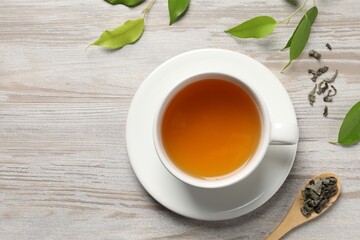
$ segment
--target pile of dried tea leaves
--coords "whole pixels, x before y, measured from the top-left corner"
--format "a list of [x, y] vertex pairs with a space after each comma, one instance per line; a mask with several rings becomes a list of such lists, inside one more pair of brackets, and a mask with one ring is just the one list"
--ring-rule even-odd
[[[316, 71], [312, 69], [308, 69], [308, 73], [313, 75], [311, 79], [315, 84], [311, 91], [309, 92], [308, 97], [309, 103], [313, 106], [314, 103], [316, 99], [316, 94], [319, 95], [324, 94], [323, 100], [326, 104], [333, 101], [333, 97], [337, 94], [337, 90], [333, 84], [338, 75], [338, 71], [337, 69], [331, 78], [325, 78], [321, 81], [318, 83], [316, 83], [318, 78], [324, 74], [329, 70], [329, 66], [323, 66], [325, 67], [321, 67]], [[313, 57], [319, 60], [321, 58], [321, 54], [314, 50], [312, 50], [308, 53], [310, 57]], [[323, 115], [325, 117], [327, 117], [328, 113], [328, 107], [329, 106], [325, 105]], [[326, 47], [330, 50], [332, 50], [332, 47], [327, 42]]]
[[306, 217], [310, 216], [315, 211], [318, 215], [322, 211], [329, 202], [331, 197], [335, 196], [338, 192], [337, 179], [334, 177], [329, 177], [325, 178], [319, 178], [310, 180], [309, 184], [305, 186], [305, 188], [302, 192], [304, 203], [303, 207], [300, 209], [302, 214]]

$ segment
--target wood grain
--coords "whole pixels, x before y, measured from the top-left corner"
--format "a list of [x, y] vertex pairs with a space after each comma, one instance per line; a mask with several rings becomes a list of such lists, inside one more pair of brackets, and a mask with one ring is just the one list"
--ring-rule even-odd
[[[117, 51], [106, 51], [92, 46], [84, 53], [86, 46], [97, 38], [104, 29], [112, 29], [128, 19], [138, 18], [144, 5], [130, 9], [123, 6], [112, 6], [101, 0], [79, 1], [61, 0], [55, 1], [35, 0], [1, 0], [0, 5], [0, 239], [9, 239], [263, 239], [277, 226], [290, 206], [299, 188], [312, 176], [325, 171], [334, 172], [342, 179], [343, 193], [335, 206], [321, 218], [290, 233], [285, 239], [358, 239], [360, 233], [360, 144], [347, 149], [327, 143], [335, 139], [343, 118], [349, 108], [359, 100], [360, 84], [360, 6], [356, 0], [330, 1], [318, 1], [319, 14], [306, 49], [316, 49], [324, 55], [319, 63], [303, 54], [284, 74], [279, 73], [288, 60], [288, 53], [279, 51], [285, 44], [300, 17], [296, 17], [288, 26], [280, 25], [271, 37], [257, 41], [233, 39], [222, 31], [256, 15], [273, 15], [277, 20], [287, 17], [294, 9], [282, 0], [269, 1], [261, 0], [226, 1], [206, 0], [192, 1], [189, 10], [184, 18], [170, 27], [166, 0], [156, 1], [146, 20], [146, 30], [140, 41]], [[160, 64], [171, 57], [189, 50], [208, 47], [228, 49], [244, 53], [260, 61], [272, 70], [285, 86], [294, 104], [300, 129], [300, 141], [295, 164], [287, 180], [275, 196], [254, 212], [233, 220], [218, 222], [205, 222], [192, 220], [176, 215], [155, 202], [140, 185], [131, 169], [126, 150], [125, 137], [126, 118], [131, 99], [146, 76]], [[307, 68], [315, 68], [328, 64], [331, 73], [338, 69], [339, 76], [336, 82], [338, 94], [329, 106], [328, 118], [322, 118], [323, 103], [318, 99], [313, 108], [307, 103], [307, 94], [313, 85], [307, 73]], [[334, 47], [332, 52], [324, 47], [328, 41]]]

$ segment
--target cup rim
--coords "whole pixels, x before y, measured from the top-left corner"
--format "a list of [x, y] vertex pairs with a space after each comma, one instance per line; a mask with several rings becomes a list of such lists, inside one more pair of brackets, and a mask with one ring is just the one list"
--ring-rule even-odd
[[[161, 162], [168, 171], [170, 173], [176, 178], [192, 186], [209, 189], [226, 187], [234, 184], [248, 177], [259, 165], [263, 159], [270, 142], [270, 131], [271, 126], [269, 114], [265, 103], [261, 96], [251, 84], [247, 83], [236, 77], [226, 73], [220, 72], [206, 72], [202, 73], [198, 73], [190, 76], [181, 81], [174, 86], [166, 93], [155, 112], [153, 127], [153, 140], [156, 152]], [[245, 89], [251, 96], [256, 103], [258, 108], [261, 120], [261, 127], [262, 127], [260, 140], [257, 149], [253, 155], [244, 166], [221, 178], [209, 180], [205, 179], [197, 178], [186, 173], [177, 167], [168, 157], [162, 144], [161, 135], [161, 127], [164, 113], [172, 99], [183, 89], [190, 84], [208, 79], [209, 78], [214, 78], [225, 81], [231, 82]]]

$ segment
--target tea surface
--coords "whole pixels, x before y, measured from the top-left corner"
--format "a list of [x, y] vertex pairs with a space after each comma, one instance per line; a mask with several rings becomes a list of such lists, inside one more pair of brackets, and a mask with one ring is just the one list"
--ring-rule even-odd
[[166, 153], [176, 166], [184, 172], [197, 178], [216, 179], [224, 177], [243, 167], [252, 156], [256, 150], [260, 139], [261, 131], [261, 120], [257, 105], [251, 96], [242, 88], [230, 82], [218, 79], [206, 79], [191, 84], [187, 86], [174, 96], [166, 108], [163, 119], [161, 131], [162, 139]]

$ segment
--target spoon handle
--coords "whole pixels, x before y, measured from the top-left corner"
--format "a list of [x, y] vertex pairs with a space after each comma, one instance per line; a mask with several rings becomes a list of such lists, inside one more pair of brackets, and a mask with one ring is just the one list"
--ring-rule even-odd
[[282, 221], [279, 226], [265, 239], [268, 240], [278, 240], [282, 237], [293, 228], [296, 226], [292, 226], [288, 224], [292, 222], [286, 221]]
[[296, 203], [294, 203], [293, 206], [285, 217], [282, 221], [276, 228], [266, 239], [267, 240], [278, 240], [291, 230], [296, 227], [300, 225], [304, 222], [302, 214], [298, 214], [299, 210], [296, 208], [298, 207]]
[[283, 229], [279, 228], [281, 229], [276, 229], [265, 239], [268, 240], [278, 240], [288, 232], [284, 232]]

